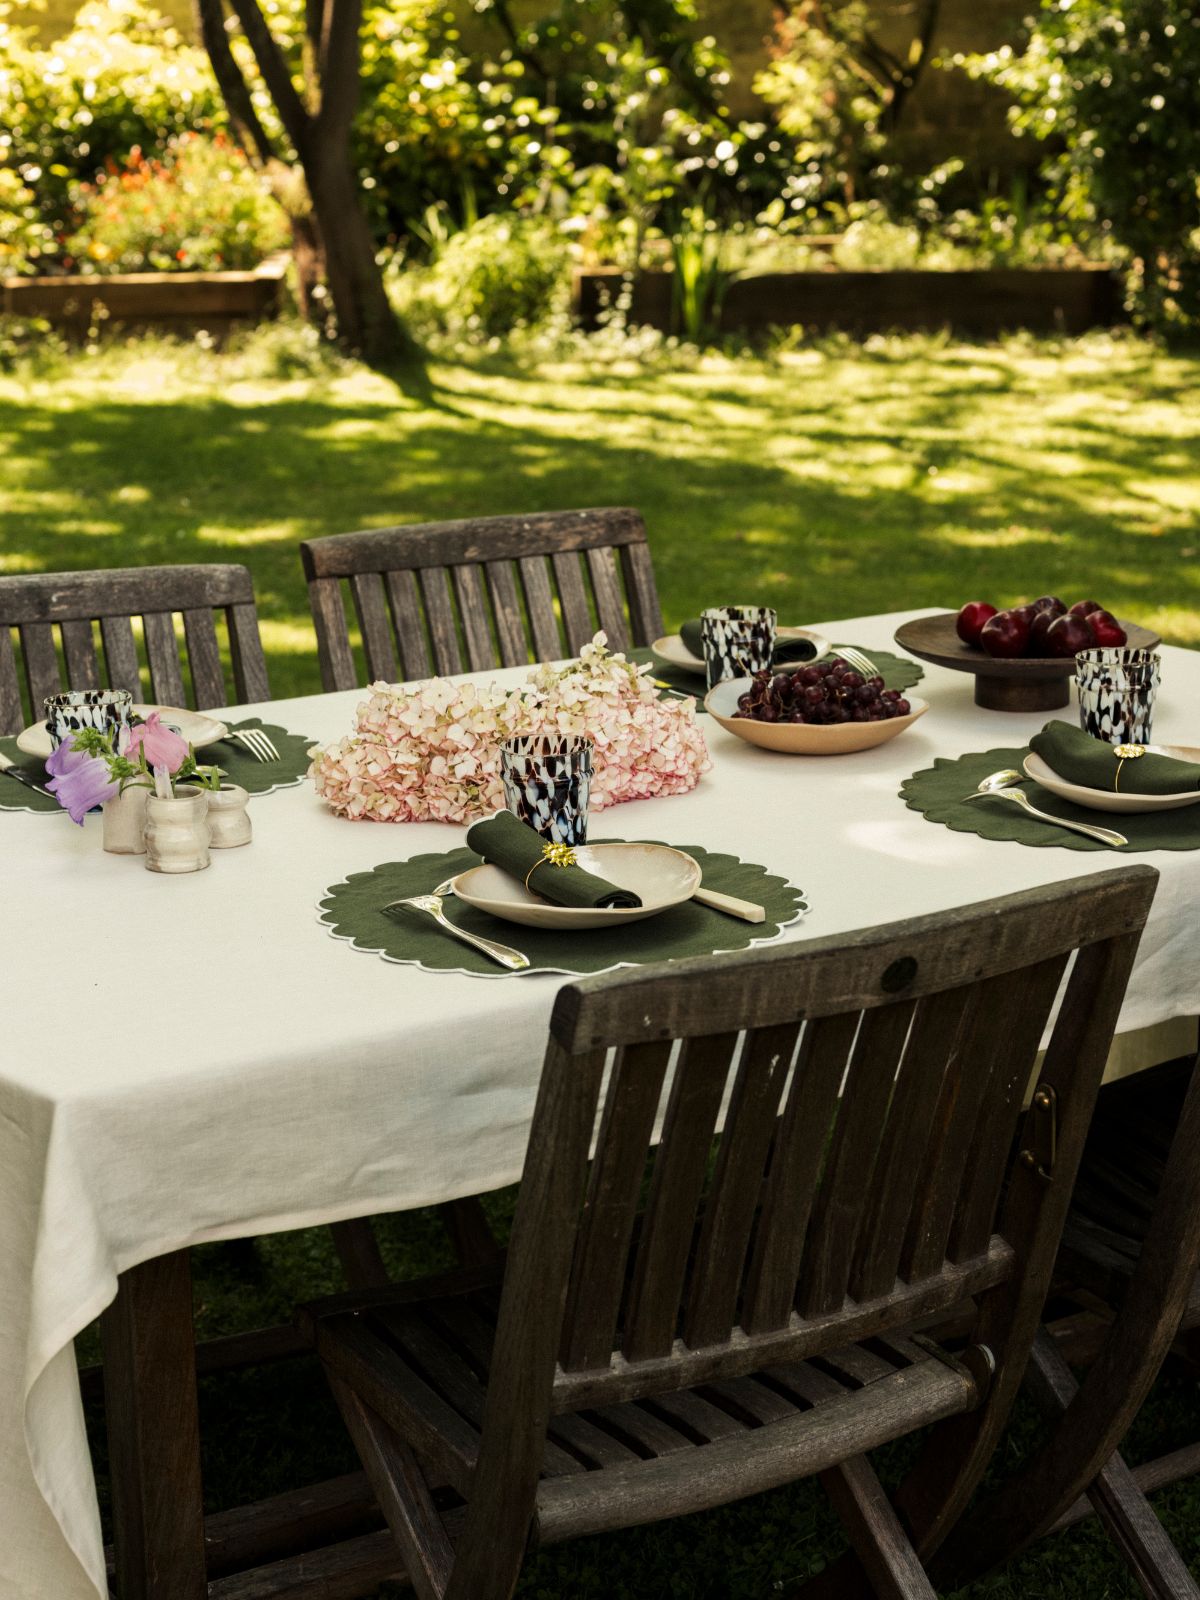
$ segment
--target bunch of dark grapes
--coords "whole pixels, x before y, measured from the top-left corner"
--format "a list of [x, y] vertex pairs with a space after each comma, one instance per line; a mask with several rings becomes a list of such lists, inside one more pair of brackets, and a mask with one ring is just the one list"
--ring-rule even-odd
[[912, 707], [899, 691], [886, 689], [882, 676], [866, 678], [836, 657], [789, 672], [762, 671], [754, 675], [750, 689], [738, 699], [738, 715], [765, 722], [830, 725], [851, 722], [875, 722], [909, 715]]

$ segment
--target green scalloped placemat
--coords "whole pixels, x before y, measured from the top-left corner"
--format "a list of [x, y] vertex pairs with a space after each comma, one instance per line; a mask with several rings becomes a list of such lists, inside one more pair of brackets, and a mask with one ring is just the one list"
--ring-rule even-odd
[[903, 782], [899, 793], [909, 807], [955, 831], [973, 833], [981, 837], [1032, 846], [1113, 853], [1136, 853], [1160, 849], [1187, 850], [1200, 848], [1200, 805], [1168, 811], [1114, 815], [1072, 805], [1028, 778], [1022, 785], [1037, 808], [1070, 821], [1087, 822], [1113, 828], [1127, 837], [1128, 847], [1112, 847], [1028, 817], [1009, 802], [964, 801], [988, 774], [1011, 768], [1020, 770], [1029, 748], [998, 747], [984, 752], [967, 754], [956, 759], [936, 758], [934, 766], [917, 772]]
[[[443, 908], [448, 918], [464, 929], [517, 948], [530, 958], [529, 971], [575, 975], [596, 973], [622, 965], [637, 965], [740, 949], [778, 936], [782, 928], [809, 909], [802, 893], [764, 867], [693, 845], [678, 845], [702, 866], [704, 886], [763, 905], [767, 920], [757, 924], [743, 922], [690, 901], [644, 921], [604, 929], [569, 932], [532, 928], [498, 919], [447, 896]], [[448, 852], [422, 855], [355, 874], [326, 890], [319, 903], [320, 920], [334, 936], [390, 961], [418, 965], [429, 971], [452, 971], [490, 977], [517, 977], [442, 931], [425, 914], [416, 911], [387, 914], [381, 908], [392, 901], [430, 891], [445, 880], [480, 863], [477, 854], [464, 847]]]
[[[53, 795], [43, 795], [17, 780], [0, 775], [0, 808], [66, 815]], [[26, 754], [18, 749], [15, 737], [2, 737], [0, 741], [0, 752], [11, 761], [14, 766], [29, 774], [35, 782], [44, 785], [47, 777], [43, 761]]]
[[[303, 782], [310, 764], [309, 751], [316, 741], [310, 737], [291, 733], [284, 727], [252, 717], [227, 725], [232, 729], [262, 728], [271, 738], [280, 756], [279, 762], [258, 762], [238, 741], [219, 741], [200, 750], [197, 757], [202, 764], [215, 764], [221, 767], [229, 781], [241, 785], [252, 795], [262, 795]], [[54, 797], [40, 794], [18, 781], [0, 776], [0, 808], [66, 815]], [[0, 738], [0, 751], [43, 785], [46, 780], [44, 762], [20, 752], [14, 737]]]
[[[705, 691], [703, 681], [700, 675], [684, 671], [659, 657], [647, 646], [626, 651], [627, 658], [638, 664], [650, 663], [654, 668], [654, 678], [661, 685], [665, 685], [664, 694], [674, 690], [695, 697], [697, 714], [705, 714], [703, 699]], [[899, 655], [873, 647], [854, 646], [868, 656], [877, 667], [889, 689], [903, 690], [913, 687], [924, 678], [924, 668], [911, 657]]]

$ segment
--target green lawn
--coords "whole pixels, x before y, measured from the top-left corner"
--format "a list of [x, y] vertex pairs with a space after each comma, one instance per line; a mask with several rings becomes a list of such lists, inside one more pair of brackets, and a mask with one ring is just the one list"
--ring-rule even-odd
[[1096, 599], [1184, 644], [1200, 644], [1200, 361], [1098, 336], [1077, 343], [974, 346], [911, 339], [809, 348], [771, 361], [709, 359], [688, 370], [569, 364], [515, 370], [509, 362], [433, 367], [419, 393], [355, 367], [286, 380], [267, 377], [262, 349], [224, 358], [192, 351], [180, 362], [161, 347], [80, 358], [37, 380], [0, 377], [0, 570], [16, 571], [190, 560], [242, 560], [254, 571], [276, 693], [298, 693], [319, 687], [296, 542], [304, 536], [448, 517], [611, 503], [637, 504], [646, 517], [668, 623], [723, 595], [774, 603], [787, 622], [986, 597], [1002, 604], [1047, 591]]
[[[405, 387], [353, 367], [305, 359], [298, 377], [272, 375], [295, 342], [285, 329], [225, 357], [144, 344], [0, 378], [0, 572], [231, 558], [253, 569], [277, 694], [319, 687], [296, 543], [301, 537], [397, 522], [606, 503], [632, 503], [644, 510], [669, 623], [720, 597], [773, 602], [788, 622], [984, 597], [1003, 603], [1051, 590], [1069, 599], [1091, 595], [1183, 644], [1200, 645], [1200, 362], [1127, 339], [972, 346], [925, 339], [826, 344], [768, 360], [709, 358], [696, 365], [444, 363]], [[554, 1550], [530, 1561], [519, 1594], [526, 1600], [763, 1600], [836, 1553], [841, 1540], [817, 1490], [804, 1485], [703, 1517]], [[352, 1458], [316, 1374], [301, 1364], [204, 1383], [207, 1494], [214, 1509], [350, 1467]], [[288, 1315], [292, 1303], [338, 1283], [326, 1232], [316, 1230], [196, 1253], [198, 1321], [204, 1335]], [[1139, 1593], [1093, 1527], [1051, 1540], [967, 1594], [971, 1600], [1114, 1600]], [[1129, 1447], [1135, 1460], [1160, 1434], [1168, 1449], [1200, 1434], [1200, 1394], [1193, 1379], [1164, 1377]], [[416, 1213], [386, 1224], [389, 1263], [401, 1274], [428, 1269], [444, 1249], [435, 1219]], [[1200, 1498], [1195, 1480], [1156, 1497], [1180, 1547], [1196, 1556]], [[1018, 1464], [1037, 1426], [1021, 1416], [1002, 1453], [1001, 1471]], [[903, 1450], [884, 1453], [885, 1474], [902, 1468]], [[103, 1434], [92, 1411], [97, 1457], [103, 1465]]]

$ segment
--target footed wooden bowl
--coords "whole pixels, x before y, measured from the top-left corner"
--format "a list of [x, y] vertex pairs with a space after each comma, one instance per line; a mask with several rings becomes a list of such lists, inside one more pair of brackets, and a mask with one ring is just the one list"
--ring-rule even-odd
[[[1016, 712], [1052, 711], [1067, 705], [1070, 699], [1070, 683], [1075, 674], [1075, 658], [994, 658], [975, 647], [965, 646], [956, 633], [957, 613], [948, 612], [903, 623], [895, 632], [894, 641], [910, 654], [931, 664], [975, 674], [975, 703], [988, 709]], [[1118, 619], [1127, 636], [1126, 648], [1151, 650], [1161, 644], [1161, 637], [1147, 629], [1123, 619]]]

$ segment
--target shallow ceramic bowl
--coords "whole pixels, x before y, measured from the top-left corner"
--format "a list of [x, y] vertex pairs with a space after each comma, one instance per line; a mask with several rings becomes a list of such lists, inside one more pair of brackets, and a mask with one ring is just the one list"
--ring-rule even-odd
[[[177, 731], [189, 744], [198, 749], [224, 738], [228, 732], [227, 726], [219, 720], [185, 708], [145, 704], [134, 704], [131, 709], [134, 716], [143, 719], [153, 712], [159, 712], [164, 723]], [[43, 760], [48, 759], [52, 752], [50, 737], [45, 721], [40, 721], [23, 730], [17, 737], [17, 747], [25, 753]]]
[[778, 752], [803, 755], [837, 755], [856, 752], [882, 745], [902, 733], [928, 710], [927, 701], [906, 695], [912, 708], [909, 715], [883, 721], [829, 725], [815, 725], [791, 723], [768, 723], [737, 715], [736, 710], [739, 697], [749, 689], [752, 679], [743, 678], [728, 680], [714, 687], [705, 698], [705, 708], [721, 727], [752, 745]]
[[528, 892], [521, 883], [489, 863], [467, 870], [452, 881], [455, 896], [470, 906], [504, 920], [538, 928], [572, 930], [608, 928], [649, 918], [690, 899], [701, 883], [701, 867], [687, 854], [661, 844], [609, 843], [574, 847], [578, 864], [586, 870], [642, 897], [641, 907], [585, 908], [558, 906]]
[[[651, 647], [654, 654], [677, 669], [703, 676], [705, 672], [705, 661], [695, 656], [683, 642], [679, 634], [671, 634], [654, 641]], [[824, 636], [812, 630], [799, 627], [779, 627], [776, 631], [777, 642], [786, 642], [805, 638], [813, 644], [816, 654], [811, 660], [819, 659], [829, 653], [830, 643]], [[794, 663], [796, 668], [811, 664], [811, 661]], [[794, 664], [788, 663], [780, 670], [790, 670]]]
[[[1088, 788], [1068, 781], [1058, 776], [1039, 755], [1032, 752], [1024, 758], [1023, 766], [1026, 775], [1059, 798], [1089, 809], [1114, 813], [1134, 814], [1176, 809], [1200, 803], [1200, 788], [1173, 794], [1154, 795], [1117, 793]], [[1200, 763], [1200, 749], [1169, 746], [1146, 746], [1150, 750], [1182, 760]]]

